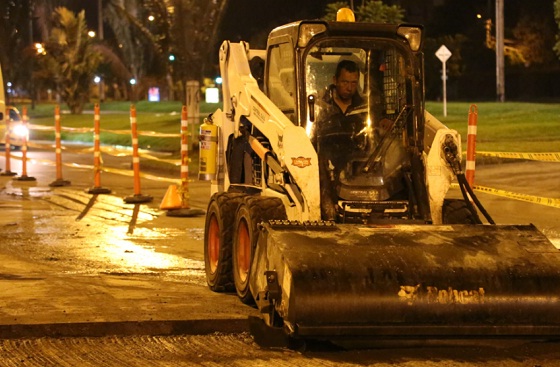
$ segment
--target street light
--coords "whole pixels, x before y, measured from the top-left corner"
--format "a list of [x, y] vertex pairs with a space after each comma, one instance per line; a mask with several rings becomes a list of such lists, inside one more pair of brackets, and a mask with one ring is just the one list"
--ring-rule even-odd
[[95, 37], [96, 34], [95, 31], [90, 30], [89, 32], [88, 30], [88, 36], [91, 38]]
[[137, 82], [135, 78], [131, 78], [129, 81], [130, 85], [131, 85], [132, 101], [134, 103], [136, 103], [136, 91], [135, 86]]
[[94, 77], [94, 82], [95, 84], [99, 84], [100, 80], [101, 82], [101, 77], [97, 76]]
[[35, 43], [35, 48], [38, 55], [45, 55], [46, 53], [46, 51], [43, 44], [41, 43]]

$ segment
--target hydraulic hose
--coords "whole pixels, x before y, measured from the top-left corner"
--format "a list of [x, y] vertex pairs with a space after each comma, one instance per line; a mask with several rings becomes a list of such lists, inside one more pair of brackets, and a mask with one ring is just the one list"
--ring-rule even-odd
[[464, 173], [460, 172], [460, 173], [456, 174], [460, 188], [464, 198], [468, 205], [471, 212], [476, 213], [475, 209], [469, 199], [469, 196], [483, 215], [487, 221], [491, 224], [496, 224], [495, 222], [483, 206], [474, 193], [467, 180]]
[[479, 222], [478, 215], [476, 215], [476, 210], [472, 204], [471, 199], [490, 224], [495, 224], [494, 221], [478, 199], [469, 184], [462, 169], [458, 154], [458, 149], [451, 135], [448, 135], [443, 144], [443, 152], [446, 160], [450, 165], [457, 178], [461, 191], [469, 209], [477, 219]]

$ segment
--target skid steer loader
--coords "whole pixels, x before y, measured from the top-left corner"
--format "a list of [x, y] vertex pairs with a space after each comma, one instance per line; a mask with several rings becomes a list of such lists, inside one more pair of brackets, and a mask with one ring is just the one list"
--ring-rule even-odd
[[[200, 129], [200, 179], [212, 180], [212, 196], [207, 209], [204, 241], [207, 282], [212, 291], [235, 291], [244, 303], [256, 305], [262, 317], [255, 325], [254, 333], [275, 332], [292, 339], [354, 337], [389, 338], [509, 338], [532, 337], [552, 339], [560, 337], [560, 251], [533, 225], [495, 225], [468, 185], [462, 171], [460, 137], [424, 110], [422, 26], [410, 24], [396, 25], [314, 20], [297, 22], [278, 27], [270, 33], [266, 50], [251, 50], [246, 42], [223, 42], [219, 54], [223, 93], [223, 109], [211, 114]], [[323, 91], [328, 88], [340, 60], [352, 60], [359, 68], [358, 89], [364, 104], [352, 111], [353, 126], [323, 119], [325, 109]], [[450, 182], [457, 178], [463, 198], [447, 199]], [[353, 17], [348, 8], [340, 14]]]

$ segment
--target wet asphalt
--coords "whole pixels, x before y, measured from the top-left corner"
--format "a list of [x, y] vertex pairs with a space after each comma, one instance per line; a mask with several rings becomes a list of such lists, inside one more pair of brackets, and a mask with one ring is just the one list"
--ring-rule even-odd
[[[32, 162], [29, 170], [35, 181], [20, 181], [8, 176], [0, 176], [0, 338], [127, 335], [173, 335], [206, 334], [216, 332], [239, 333], [248, 331], [247, 316], [256, 315], [256, 310], [241, 303], [235, 295], [212, 293], [205, 285], [202, 242], [204, 217], [200, 215], [186, 218], [170, 218], [158, 207], [173, 177], [161, 180], [142, 179], [142, 189], [154, 199], [149, 203], [133, 205], [124, 203], [123, 198], [129, 196], [133, 189], [133, 179], [114, 174], [103, 174], [103, 185], [110, 188], [111, 194], [93, 195], [87, 192], [93, 183], [93, 174], [88, 169], [65, 167], [64, 174], [70, 185], [58, 188], [49, 187], [54, 178], [54, 167]], [[560, 198], [560, 171], [554, 163], [521, 162], [517, 163], [483, 166], [477, 172], [477, 180], [487, 185], [498, 185], [505, 190], [515, 190], [533, 195]], [[481, 198], [499, 223], [534, 223], [560, 248], [560, 209], [483, 194]], [[191, 180], [190, 189], [191, 207], [204, 213], [209, 195], [209, 184]], [[42, 153], [31, 153], [32, 157], [40, 158]], [[15, 161], [14, 171], [21, 169]], [[128, 166], [126, 159], [119, 165]]]

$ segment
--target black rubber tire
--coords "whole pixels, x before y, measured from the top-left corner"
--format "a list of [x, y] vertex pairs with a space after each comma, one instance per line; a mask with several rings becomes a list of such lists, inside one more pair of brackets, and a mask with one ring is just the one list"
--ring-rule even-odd
[[249, 288], [250, 280], [250, 272], [259, 235], [258, 224], [264, 221], [275, 219], [280, 220], [287, 219], [285, 209], [282, 202], [279, 198], [255, 196], [248, 196], [243, 199], [243, 203], [238, 208], [235, 221], [235, 227], [233, 241], [233, 278], [236, 291], [238, 296], [243, 303], [248, 304], [254, 304], [254, 300]]
[[210, 289], [216, 292], [233, 291], [234, 289], [232, 274], [232, 239], [235, 216], [238, 207], [241, 202], [244, 195], [239, 193], [216, 193], [211, 197], [206, 214], [204, 242], [204, 248], [205, 268], [207, 283]]
[[477, 224], [480, 222], [474, 214], [469, 210], [468, 205], [464, 200], [460, 199], [445, 199], [443, 204], [442, 215], [442, 220], [444, 224]]

